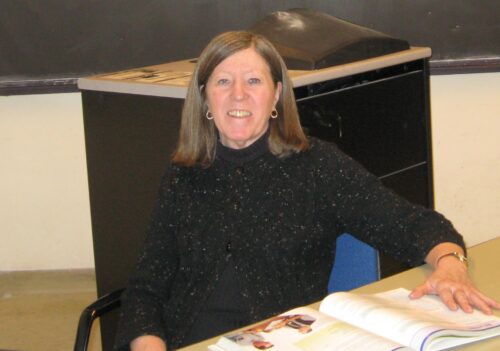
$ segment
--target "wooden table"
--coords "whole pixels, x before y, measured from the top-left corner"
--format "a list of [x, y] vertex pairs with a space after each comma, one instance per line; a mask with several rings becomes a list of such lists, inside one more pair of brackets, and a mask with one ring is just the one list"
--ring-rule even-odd
[[[500, 236], [498, 237], [468, 249], [468, 253], [470, 261], [470, 273], [476, 285], [487, 295], [500, 301]], [[404, 272], [354, 290], [361, 293], [376, 293], [400, 287], [411, 289], [421, 283], [430, 272], [430, 268], [427, 264]], [[500, 350], [500, 336], [492, 339], [482, 341], [457, 348], [457, 350], [492, 351], [496, 351]], [[208, 345], [215, 344], [219, 337], [215, 337], [205, 341], [180, 349], [180, 351], [196, 351], [207, 350]], [[310, 306], [317, 309], [319, 306], [319, 302]], [[500, 316], [500, 311], [494, 311], [495, 315]]]

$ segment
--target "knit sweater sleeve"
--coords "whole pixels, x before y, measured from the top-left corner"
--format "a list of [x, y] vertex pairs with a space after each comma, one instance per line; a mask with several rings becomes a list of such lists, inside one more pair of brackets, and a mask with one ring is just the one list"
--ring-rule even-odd
[[315, 145], [320, 156], [320, 174], [327, 174], [331, 176], [320, 178], [323, 200], [324, 215], [333, 216], [341, 226], [341, 230], [349, 233], [379, 250], [395, 258], [412, 266], [422, 264], [426, 256], [433, 247], [442, 242], [453, 242], [465, 248], [463, 238], [454, 228], [450, 221], [436, 211], [409, 202], [384, 186], [377, 178], [348, 156], [342, 153], [335, 145], [320, 142]]
[[177, 270], [178, 264], [178, 259], [175, 236], [175, 189], [176, 178], [173, 170], [169, 169], [163, 177], [157, 201], [155, 205], [147, 232], [145, 243], [138, 260], [135, 270], [131, 276], [127, 287], [122, 297], [122, 303], [120, 311], [120, 320], [115, 341], [115, 350], [129, 350], [129, 343], [137, 337], [144, 335], [152, 335], [160, 337], [166, 342], [165, 325], [163, 318], [163, 309], [169, 297], [170, 286]]

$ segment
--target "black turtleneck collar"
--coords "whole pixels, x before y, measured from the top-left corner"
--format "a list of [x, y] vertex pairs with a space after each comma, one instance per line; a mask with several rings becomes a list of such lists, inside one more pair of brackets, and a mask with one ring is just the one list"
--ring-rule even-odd
[[219, 139], [217, 144], [216, 153], [216, 158], [228, 163], [239, 165], [249, 162], [270, 151], [269, 150], [268, 146], [269, 128], [262, 136], [253, 143], [247, 147], [240, 149], [234, 149], [229, 147], [223, 146]]

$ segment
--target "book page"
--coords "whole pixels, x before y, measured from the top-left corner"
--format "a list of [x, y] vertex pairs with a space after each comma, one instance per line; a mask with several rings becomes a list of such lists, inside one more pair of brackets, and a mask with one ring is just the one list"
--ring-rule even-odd
[[[365, 329], [371, 332], [415, 349], [426, 349], [427, 345], [431, 343], [432, 339], [444, 335], [476, 335], [482, 332], [491, 336], [496, 333], [500, 333], [500, 318], [493, 316], [488, 316], [478, 311], [468, 314], [462, 311], [451, 311], [435, 296], [426, 296], [416, 300], [410, 300], [408, 296], [410, 292], [405, 289], [397, 289], [382, 293], [370, 295], [360, 295], [353, 293], [339, 293], [333, 294], [324, 299], [321, 305], [320, 310], [348, 323]], [[458, 338], [453, 341], [449, 340], [431, 349], [438, 350], [448, 347], [449, 344], [458, 345], [473, 341], [466, 338]]]
[[322, 314], [315, 310], [305, 307], [292, 310], [256, 326], [226, 335], [219, 340], [216, 346], [226, 351], [253, 351], [270, 349], [277, 351], [358, 351], [382, 351], [403, 350], [403, 346]]

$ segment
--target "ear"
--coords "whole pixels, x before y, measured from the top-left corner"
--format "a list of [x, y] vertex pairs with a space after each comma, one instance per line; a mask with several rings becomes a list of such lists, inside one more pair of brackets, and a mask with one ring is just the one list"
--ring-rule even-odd
[[274, 101], [274, 103], [275, 105], [278, 101], [282, 92], [282, 82], [277, 82], [276, 87]]
[[208, 100], [206, 94], [206, 87], [205, 85], [201, 85], [199, 89], [200, 89], [200, 93], [201, 101], [203, 105], [204, 106], [208, 108]]

